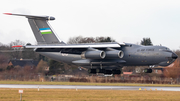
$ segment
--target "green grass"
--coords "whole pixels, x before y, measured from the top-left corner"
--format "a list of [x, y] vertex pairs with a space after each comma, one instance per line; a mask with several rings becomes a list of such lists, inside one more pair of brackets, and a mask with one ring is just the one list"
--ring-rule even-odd
[[[136, 91], [118, 90], [80, 90], [76, 91], [75, 89], [40, 89], [40, 91], [39, 91], [36, 89], [24, 89], [23, 88], [24, 92], [22, 95], [22, 101], [145, 101], [143, 100], [152, 101], [179, 101], [180, 97], [180, 92], [162, 91]], [[20, 99], [20, 94], [18, 93], [18, 89], [6, 89], [2, 88], [4, 89], [0, 89], [0, 101], [19, 101]]]
[[78, 82], [45, 82], [31, 81], [14, 81], [9, 80], [5, 81], [0, 81], [0, 84], [27, 84], [42, 85], [94, 85], [109, 86], [155, 86], [170, 87], [180, 87], [180, 85], [175, 84], [177, 85], [165, 84], [144, 84], [130, 83], [92, 83]]

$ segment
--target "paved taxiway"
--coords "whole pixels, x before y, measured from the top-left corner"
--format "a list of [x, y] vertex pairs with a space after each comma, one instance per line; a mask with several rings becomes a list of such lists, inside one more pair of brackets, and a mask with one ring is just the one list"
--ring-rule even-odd
[[180, 87], [152, 87], [136, 86], [91, 86], [75, 85], [25, 85], [19, 84], [21, 85], [13, 84], [0, 84], [0, 88], [37, 88], [39, 87], [41, 89], [90, 89], [105, 90], [112, 90], [110, 89], [115, 90], [139, 90], [140, 87], [142, 91], [143, 90], [145, 89], [148, 90], [152, 89], [150, 90], [156, 90], [171, 91], [180, 91]]

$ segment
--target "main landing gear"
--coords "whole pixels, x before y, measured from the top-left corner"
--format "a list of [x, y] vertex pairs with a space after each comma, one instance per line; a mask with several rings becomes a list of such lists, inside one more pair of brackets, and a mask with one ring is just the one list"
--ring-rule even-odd
[[140, 67], [135, 69], [136, 73], [152, 73], [152, 68], [142, 68]]
[[88, 72], [92, 74], [102, 73], [106, 75], [107, 75], [114, 74], [112, 75], [117, 74], [121, 74], [121, 70], [120, 69], [116, 69], [110, 70], [103, 69], [97, 68], [99, 69], [89, 69]]
[[143, 70], [145, 74], [146, 73], [152, 73], [152, 69], [151, 68], [147, 68]]

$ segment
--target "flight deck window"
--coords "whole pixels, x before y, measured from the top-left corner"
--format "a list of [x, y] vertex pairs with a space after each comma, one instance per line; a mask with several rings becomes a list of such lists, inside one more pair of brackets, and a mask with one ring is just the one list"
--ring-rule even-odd
[[167, 47], [166, 50], [170, 51], [169, 47], [168, 49]]
[[163, 49], [159, 49], [159, 51], [170, 51], [170, 49], [168, 48], [161, 48]]

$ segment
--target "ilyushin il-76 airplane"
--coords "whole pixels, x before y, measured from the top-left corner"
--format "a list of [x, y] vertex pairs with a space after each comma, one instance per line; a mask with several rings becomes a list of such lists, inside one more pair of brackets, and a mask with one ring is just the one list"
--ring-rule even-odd
[[[26, 45], [21, 47], [34, 49], [34, 51], [42, 55], [50, 58], [57, 61], [63, 61], [63, 62], [75, 64], [82, 67], [88, 68], [89, 73], [93, 73], [94, 74], [98, 73], [109, 74], [121, 74], [122, 67], [125, 66], [147, 66], [151, 67], [156, 66], [167, 66], [174, 62], [177, 58], [178, 56], [168, 48], [163, 46], [145, 46], [126, 43], [108, 42], [110, 43], [100, 43], [78, 44], [67, 44], [64, 42], [58, 39], [58, 38], [50, 25], [48, 21], [53, 20], [55, 20], [55, 18], [50, 16], [43, 16], [27, 15], [21, 14], [3, 13], [8, 15], [25, 16], [28, 20], [38, 44], [39, 45]], [[149, 68], [145, 68], [145, 73], [151, 73], [153, 69]]]

